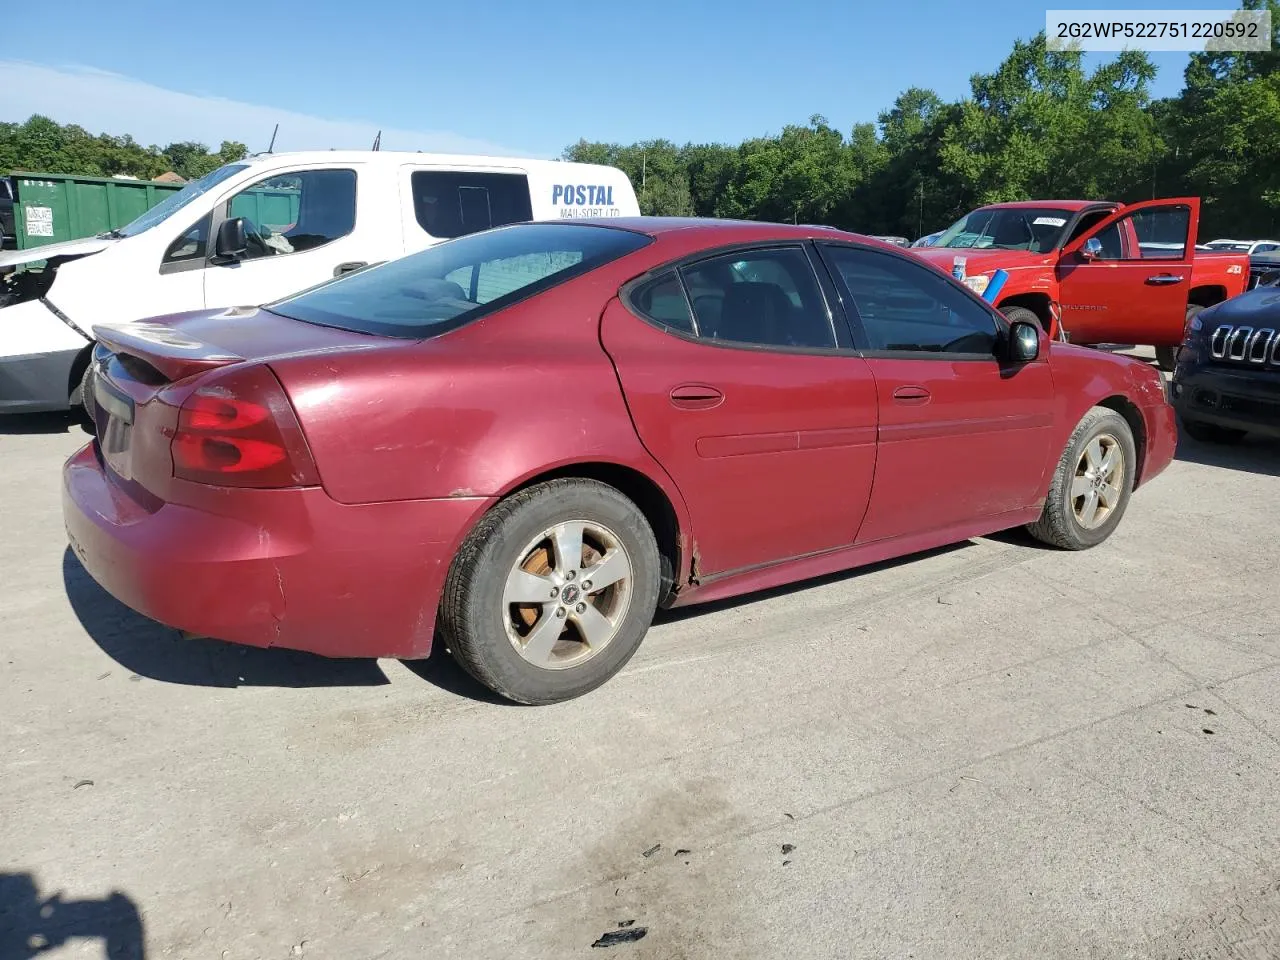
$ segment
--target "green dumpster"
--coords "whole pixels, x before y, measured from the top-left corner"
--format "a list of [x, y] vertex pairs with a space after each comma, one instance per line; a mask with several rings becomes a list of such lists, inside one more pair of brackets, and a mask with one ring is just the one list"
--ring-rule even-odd
[[96, 235], [126, 225], [171, 193], [182, 188], [183, 184], [139, 180], [115, 179], [39, 173], [14, 173], [11, 178], [17, 188], [14, 206], [14, 220], [18, 249], [26, 249]]

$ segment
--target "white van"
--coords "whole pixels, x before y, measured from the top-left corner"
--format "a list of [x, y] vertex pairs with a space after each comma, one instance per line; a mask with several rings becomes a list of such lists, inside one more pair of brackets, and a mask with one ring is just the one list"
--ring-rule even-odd
[[[123, 228], [101, 236], [0, 254], [0, 413], [58, 410], [79, 404], [81, 379], [90, 355], [92, 326], [198, 309], [268, 303], [363, 266], [398, 258], [442, 241], [487, 228], [520, 221], [640, 215], [628, 177], [616, 168], [566, 162], [414, 153], [321, 151], [262, 155], [223, 166], [167, 198]], [[13, 268], [44, 261], [42, 270]]]

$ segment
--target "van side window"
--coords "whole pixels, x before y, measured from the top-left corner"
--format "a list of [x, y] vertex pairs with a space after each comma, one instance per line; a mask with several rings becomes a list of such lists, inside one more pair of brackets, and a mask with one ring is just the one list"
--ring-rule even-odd
[[203, 218], [174, 240], [165, 253], [162, 264], [173, 264], [201, 261], [206, 257], [211, 215], [206, 214]]
[[351, 170], [318, 170], [276, 175], [261, 180], [232, 197], [226, 204], [226, 217], [244, 217], [247, 242], [246, 259], [301, 252], [317, 248], [351, 233], [354, 229], [356, 210], [356, 173]]
[[527, 176], [520, 174], [496, 173], [474, 173], [461, 171], [434, 170], [411, 173], [411, 188], [416, 219], [425, 232], [437, 239], [450, 239], [493, 227], [532, 220], [532, 210]]

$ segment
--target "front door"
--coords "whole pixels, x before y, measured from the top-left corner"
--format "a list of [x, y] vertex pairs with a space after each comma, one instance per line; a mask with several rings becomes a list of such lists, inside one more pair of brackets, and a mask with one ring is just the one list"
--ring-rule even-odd
[[207, 307], [257, 305], [272, 302], [334, 277], [338, 273], [370, 259], [370, 252], [354, 234], [356, 223], [357, 172], [351, 169], [319, 169], [273, 174], [241, 190], [216, 209], [211, 230], [216, 238], [218, 224], [224, 219], [238, 216], [245, 220], [248, 245], [245, 255], [231, 262], [219, 262], [213, 257], [204, 271], [204, 299]]
[[805, 244], [741, 250], [691, 263], [649, 279], [610, 303], [602, 318], [602, 342], [614, 363], [641, 442], [674, 480], [690, 510], [696, 575], [705, 578], [852, 544], [868, 501], [875, 465], [876, 396], [868, 364], [853, 352], [842, 320], [832, 315]]
[[[1073, 344], [1115, 343], [1170, 346], [1182, 341], [1192, 272], [1200, 202], [1196, 197], [1138, 203], [1118, 211], [1065, 246], [1058, 267], [1062, 324]], [[1085, 247], [1091, 239], [1098, 241], [1091, 254]]]
[[854, 330], [875, 380], [879, 409], [879, 442], [874, 487], [858, 540], [864, 542], [936, 531], [1021, 511], [1033, 505], [1044, 488], [1047, 469], [1052, 461], [1053, 384], [1047, 359], [1012, 367], [996, 358], [1005, 333], [1004, 322], [991, 309], [937, 271], [903, 256], [854, 246], [823, 243], [820, 249], [841, 289]]

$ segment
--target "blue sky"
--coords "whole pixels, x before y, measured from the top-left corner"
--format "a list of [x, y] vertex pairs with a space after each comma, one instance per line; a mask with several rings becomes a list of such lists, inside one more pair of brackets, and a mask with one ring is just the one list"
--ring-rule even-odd
[[[1043, 29], [1045, 6], [1021, 0], [898, 3], [654, 0], [644, 3], [511, 2], [425, 3], [420, 0], [313, 0], [296, 4], [224, 5], [61, 0], [53, 23], [47, 7], [27, 2], [6, 13], [6, 42], [0, 50], [0, 120], [20, 120], [36, 110], [99, 132], [132, 133], [141, 141], [242, 139], [253, 149], [265, 149], [274, 117], [283, 122], [277, 149], [367, 146], [374, 131], [383, 127], [383, 148], [469, 150], [553, 156], [578, 138], [627, 142], [661, 136], [676, 140], [736, 142], [821, 113], [842, 130], [871, 119], [909, 85], [931, 87], [946, 99], [965, 95], [971, 73], [993, 70], [1015, 41]], [[1186, 54], [1158, 54], [1157, 96], [1178, 92]], [[1205, 0], [1158, 0], [1159, 6], [1205, 7]], [[1127, 0], [1130, 8], [1158, 5]]]

